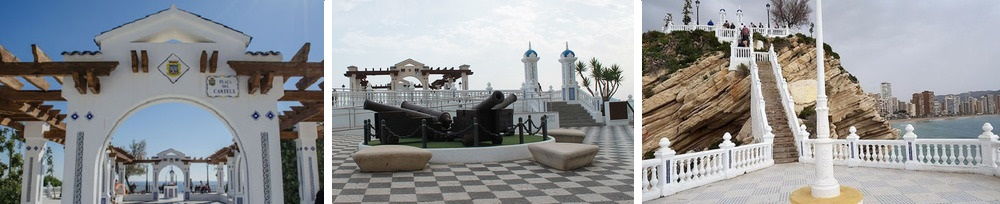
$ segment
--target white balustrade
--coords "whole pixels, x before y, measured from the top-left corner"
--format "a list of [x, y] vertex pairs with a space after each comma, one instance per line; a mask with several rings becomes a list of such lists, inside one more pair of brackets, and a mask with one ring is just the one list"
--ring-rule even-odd
[[758, 143], [736, 147], [731, 141], [732, 137], [730, 133], [726, 133], [723, 137], [723, 142], [719, 149], [676, 155], [674, 151], [669, 147], [670, 143], [665, 137], [660, 140], [660, 147], [654, 154], [657, 158], [643, 160], [642, 167], [641, 181], [643, 197], [643, 201], [651, 200], [684, 190], [704, 185], [721, 180], [732, 178], [753, 171], [765, 168], [773, 165], [772, 150], [772, 143]]
[[[978, 139], [917, 139], [912, 125], [906, 125], [905, 132], [902, 140], [859, 140], [854, 127], [850, 129], [851, 135], [846, 139], [836, 139], [834, 143], [834, 164], [841, 165], [918, 170], [977, 173], [1000, 176], [1000, 158], [996, 155], [1000, 154], [1000, 142], [992, 132], [992, 124], [986, 123], [983, 127], [983, 135]], [[814, 147], [812, 139], [803, 139], [801, 148], [798, 150], [803, 153], [800, 157], [800, 161], [809, 163], [814, 162]]]
[[782, 68], [778, 60], [777, 55], [772, 44], [768, 49], [768, 61], [770, 62], [772, 69], [772, 73], [774, 74], [777, 88], [781, 99], [780, 103], [783, 104], [783, 108], [788, 124], [788, 126], [792, 132], [796, 142], [795, 144], [799, 145], [798, 141], [802, 138], [800, 126], [800, 122], [795, 111], [795, 106], [794, 101], [790, 93], [787, 81], [783, 76]]

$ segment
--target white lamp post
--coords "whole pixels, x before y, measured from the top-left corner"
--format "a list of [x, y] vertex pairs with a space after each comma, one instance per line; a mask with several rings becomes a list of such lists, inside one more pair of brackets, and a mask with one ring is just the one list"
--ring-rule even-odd
[[816, 126], [816, 139], [812, 140], [815, 146], [815, 179], [811, 185], [794, 191], [790, 196], [791, 203], [861, 203], [862, 197], [861, 192], [853, 188], [841, 186], [834, 176], [833, 165], [833, 149], [832, 144], [834, 141], [830, 138], [829, 115], [829, 111], [825, 89], [825, 54], [822, 28], [822, 0], [817, 0], [816, 11], [816, 37], [817, 87], [816, 112], [817, 119]]

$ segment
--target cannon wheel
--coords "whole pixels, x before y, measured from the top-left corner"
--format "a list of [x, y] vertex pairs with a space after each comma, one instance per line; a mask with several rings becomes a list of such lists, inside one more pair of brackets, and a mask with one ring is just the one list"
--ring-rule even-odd
[[472, 134], [464, 134], [462, 138], [462, 142], [465, 147], [469, 147], [474, 146], [474, 139]]
[[503, 140], [503, 137], [501, 136], [497, 136], [492, 139], [492, 143], [495, 145], [501, 145]]

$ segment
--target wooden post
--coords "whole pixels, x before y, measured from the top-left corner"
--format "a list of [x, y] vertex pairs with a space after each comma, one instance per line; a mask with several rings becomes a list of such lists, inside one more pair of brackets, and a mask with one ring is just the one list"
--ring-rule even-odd
[[141, 50], [141, 69], [143, 73], [148, 73], [149, 67], [149, 60], [148, 55], [146, 50]]

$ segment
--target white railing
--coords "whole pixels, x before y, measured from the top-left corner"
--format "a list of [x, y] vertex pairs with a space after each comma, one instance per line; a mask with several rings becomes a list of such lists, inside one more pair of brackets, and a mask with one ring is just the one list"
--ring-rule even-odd
[[753, 52], [753, 35], [748, 36], [749, 42], [745, 47], [738, 46], [738, 39], [730, 44], [731, 48], [730, 61], [729, 70], [732, 71], [737, 69], [740, 64], [744, 64], [750, 67], [750, 63], [754, 60], [755, 56]]
[[602, 114], [601, 110], [603, 106], [603, 99], [597, 96], [594, 96], [587, 92], [581, 89], [577, 89], [576, 98], [576, 103], [578, 103], [591, 114], [591, 116], [595, 121], [599, 122], [603, 121], [604, 118]]
[[772, 150], [772, 143], [758, 143], [736, 147], [731, 141], [732, 136], [729, 132], [722, 136], [724, 140], [719, 149], [678, 155], [671, 149], [669, 140], [665, 138], [660, 139], [660, 147], [654, 154], [656, 158], [642, 161], [641, 187], [644, 201], [650, 200], [673, 194], [677, 192], [745, 174], [749, 172], [765, 168], [773, 165]]
[[720, 42], [734, 42], [737, 38], [737, 33], [738, 33], [737, 29], [734, 29], [722, 28], [721, 27], [714, 32], [716, 32], [716, 36]]
[[787, 28], [751, 28], [752, 32], [759, 33], [764, 36], [769, 37], [781, 37], [788, 36], [790, 33], [790, 29], [786, 27]]
[[765, 108], [765, 101], [763, 95], [761, 82], [758, 70], [759, 68], [755, 60], [751, 60], [749, 72], [750, 72], [751, 98], [750, 102], [751, 104], [751, 133], [755, 140], [756, 141], [761, 141], [770, 144], [773, 138], [772, 130], [767, 119]]
[[[734, 29], [726, 28], [720, 25], [677, 25], [670, 23], [664, 28], [663, 32], [668, 33], [676, 31], [688, 31], [701, 30], [715, 32], [716, 37], [718, 38], [720, 42], [733, 42], [737, 40], [738, 34], [742, 27], [738, 27]], [[791, 34], [791, 30], [787, 27], [781, 28], [753, 28], [747, 27], [754, 33], [759, 33], [766, 37], [783, 37]]]
[[[834, 164], [841, 165], [914, 170], [932, 170], [936, 171], [976, 173], [1000, 176], [999, 162], [1000, 144], [996, 135], [992, 133], [992, 125], [986, 122], [983, 126], [983, 132], [978, 139], [917, 139], [917, 135], [913, 131], [913, 125], [906, 125], [905, 132], [902, 140], [860, 140], [854, 127], [849, 128], [850, 135], [845, 139], [836, 139], [834, 145]], [[799, 150], [805, 154], [799, 157], [801, 162], [814, 162], [814, 139], [802, 139], [804, 149]]]
[[787, 81], [783, 76], [782, 68], [778, 60], [778, 56], [774, 50], [773, 45], [768, 48], [768, 59], [771, 65], [779, 94], [781, 98], [781, 104], [783, 104], [783, 109], [788, 123], [787, 125], [792, 132], [795, 139], [796, 139], [795, 144], [798, 145], [798, 140], [800, 136], [800, 122], [795, 111], [795, 104], [789, 89]]

